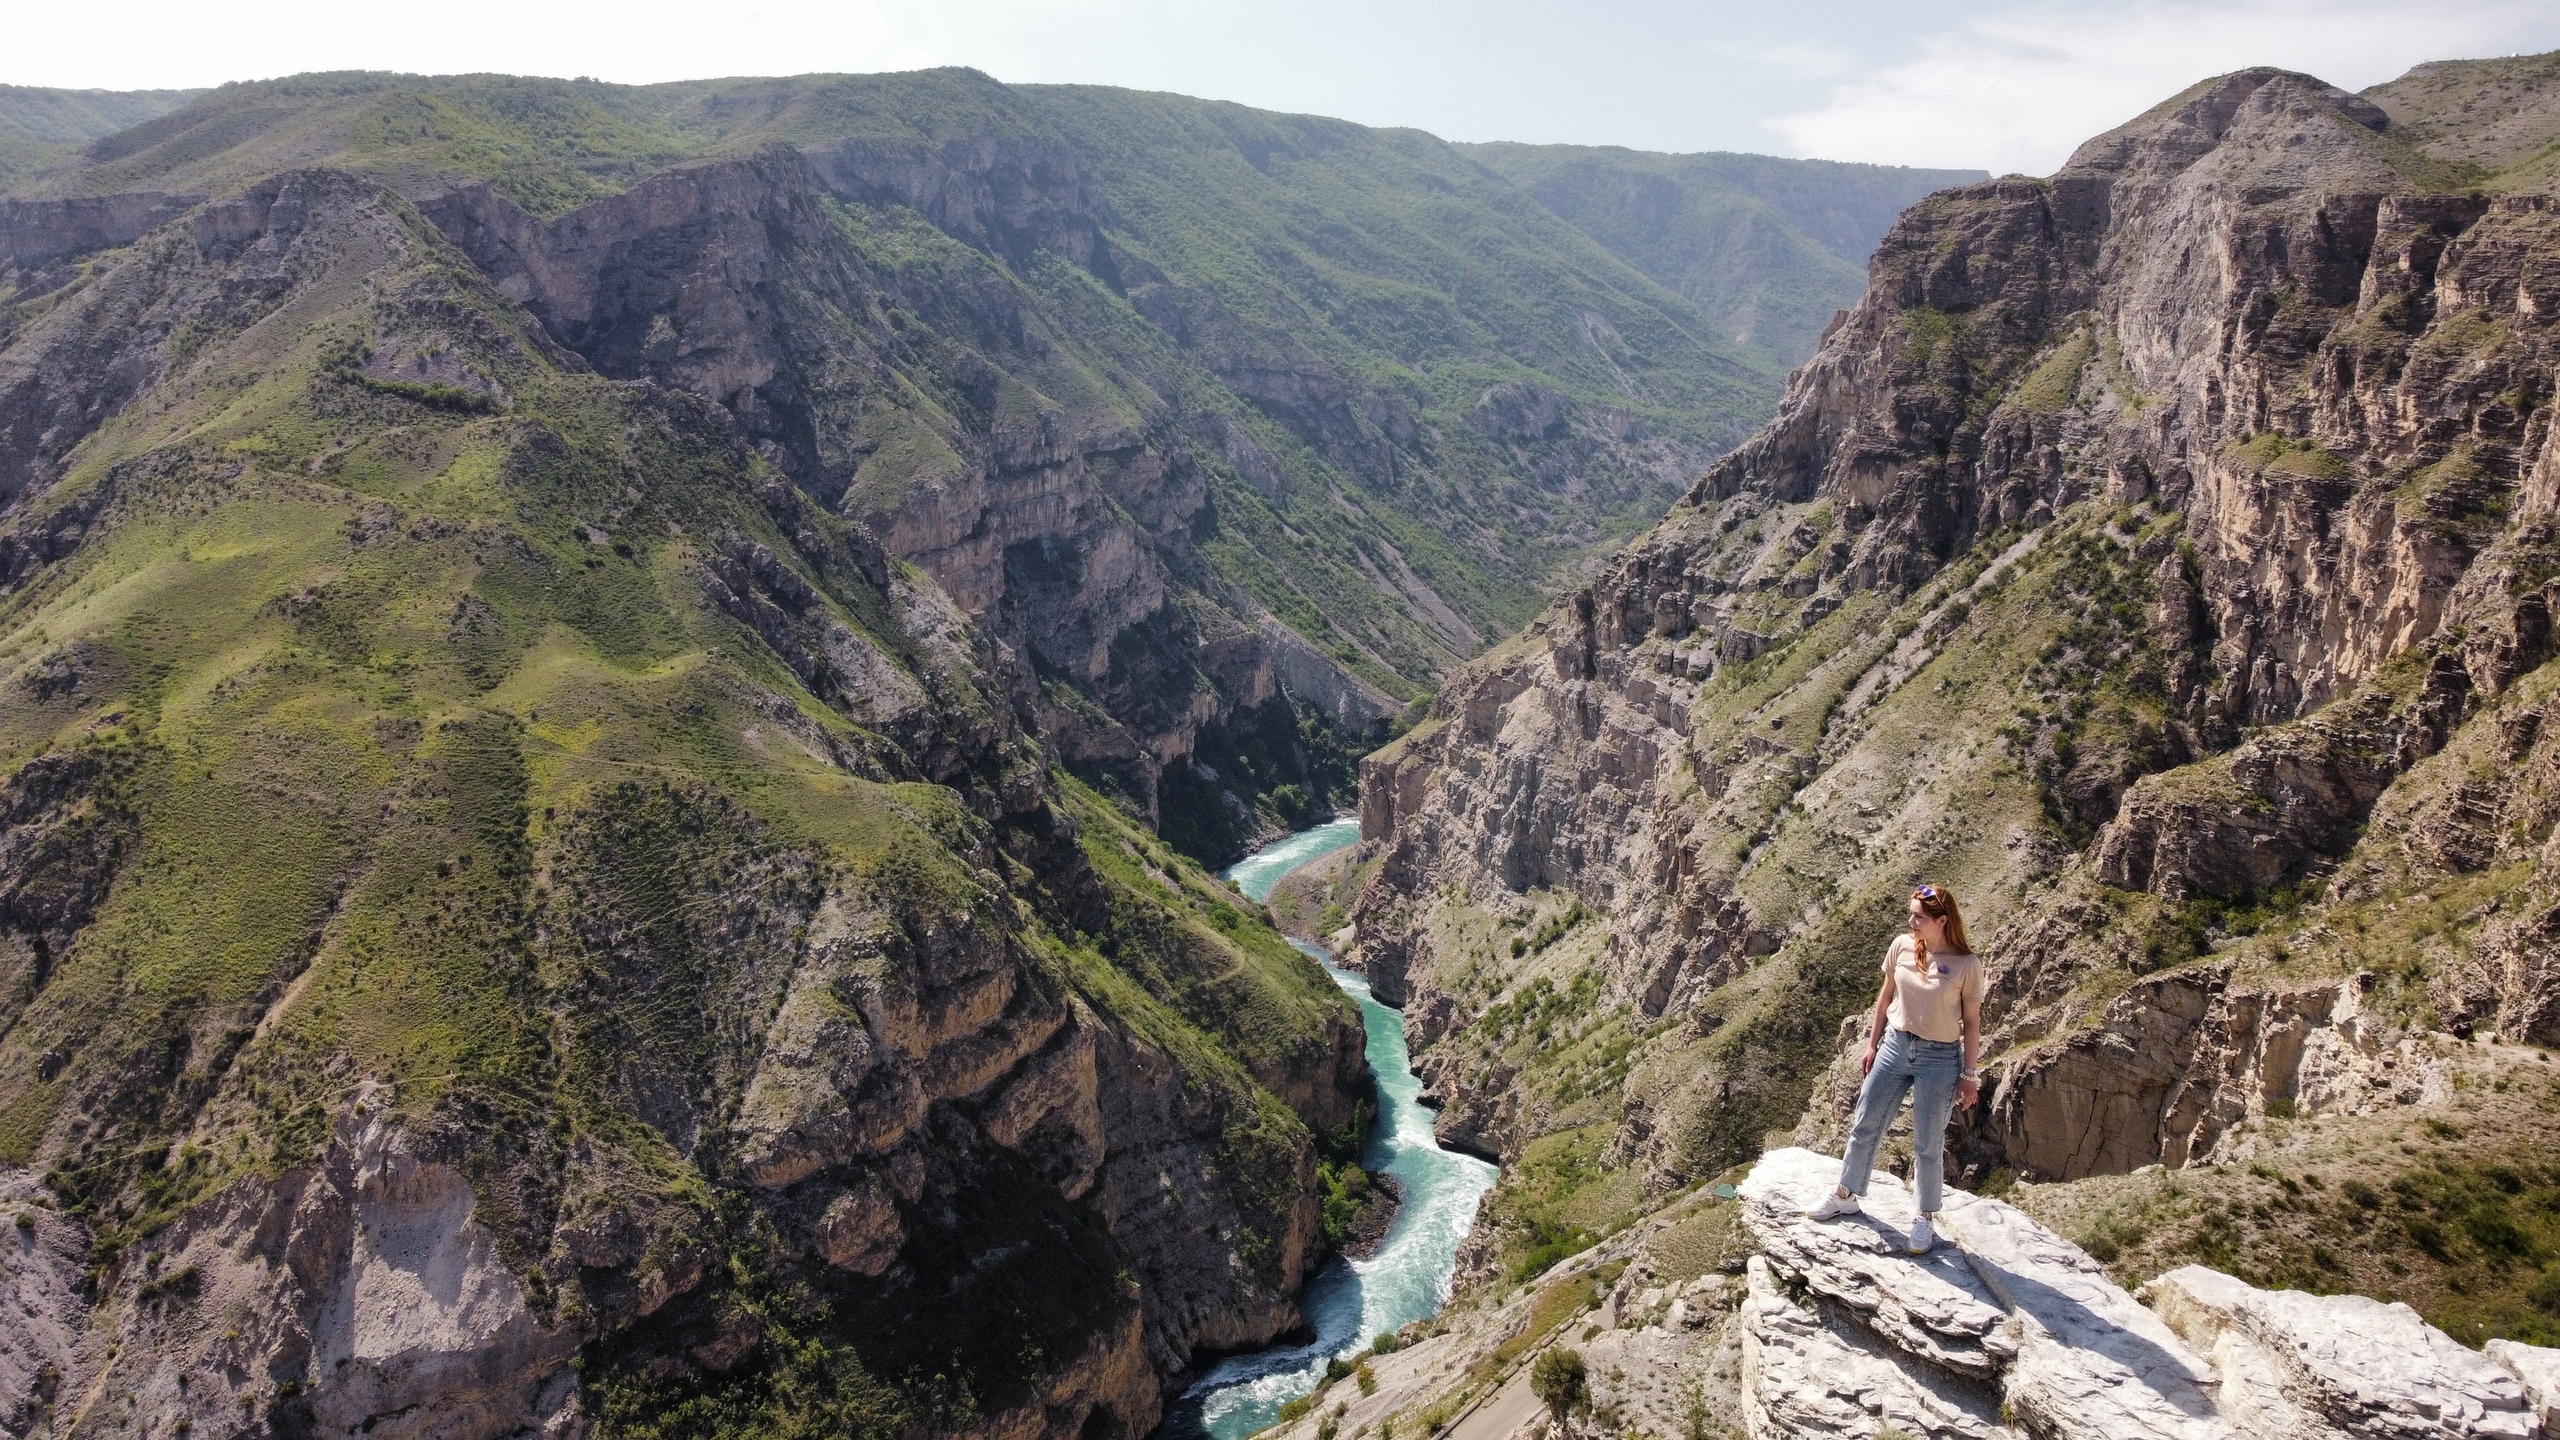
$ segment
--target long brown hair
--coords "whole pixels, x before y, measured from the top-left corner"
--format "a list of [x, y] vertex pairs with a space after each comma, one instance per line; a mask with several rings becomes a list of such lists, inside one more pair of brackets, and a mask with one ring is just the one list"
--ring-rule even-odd
[[[1953, 892], [1944, 886], [1924, 883], [1915, 889], [1912, 896], [1920, 905], [1924, 914], [1942, 921], [1945, 938], [1957, 954], [1972, 954], [1961, 911]], [[1913, 938], [1915, 963], [1925, 965], [1928, 951], [1925, 943], [1915, 931]]]

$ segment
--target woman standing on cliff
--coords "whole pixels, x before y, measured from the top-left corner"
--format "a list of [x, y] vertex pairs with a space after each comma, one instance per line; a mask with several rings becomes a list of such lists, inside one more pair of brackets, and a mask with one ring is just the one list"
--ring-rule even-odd
[[1923, 884], [1912, 893], [1908, 932], [1890, 942], [1861, 1064], [1864, 1077], [1840, 1182], [1809, 1214], [1817, 1220], [1858, 1212], [1879, 1143], [1907, 1093], [1912, 1097], [1918, 1214], [1907, 1239], [1909, 1253], [1924, 1254], [1935, 1244], [1934, 1220], [1941, 1202], [1945, 1137], [1953, 1103], [1971, 1107], [1979, 1093], [1980, 1006], [1985, 984], [1982, 969], [1970, 947], [1955, 896], [1943, 887]]

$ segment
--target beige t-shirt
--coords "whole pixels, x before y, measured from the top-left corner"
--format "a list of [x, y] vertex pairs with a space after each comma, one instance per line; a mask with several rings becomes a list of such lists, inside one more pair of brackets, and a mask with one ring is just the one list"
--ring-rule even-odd
[[1925, 1040], [1954, 1043], [1962, 1038], [1963, 1000], [1970, 998], [1978, 1005], [1985, 991], [1985, 977], [1977, 957], [1969, 954], [1930, 953], [1925, 967], [1914, 967], [1914, 941], [1908, 933], [1896, 937], [1886, 952], [1884, 968], [1894, 981], [1888, 1024]]

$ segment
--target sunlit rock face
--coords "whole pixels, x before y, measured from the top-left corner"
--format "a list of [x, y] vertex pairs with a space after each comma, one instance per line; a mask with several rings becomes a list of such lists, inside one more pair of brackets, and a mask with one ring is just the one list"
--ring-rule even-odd
[[[2288, 1116], [2369, 1115], [2449, 1103], [2431, 1032], [2553, 1038], [2549, 696], [2560, 461], [2548, 404], [2560, 222], [2534, 152], [2462, 102], [2497, 89], [2499, 124], [2550, 134], [2548, 64], [2435, 65], [2361, 96], [2273, 69], [2216, 77], [2084, 146], [2050, 179], [2008, 178], [1936, 194], [1906, 211], [1874, 256], [1865, 299], [1834, 322], [1767, 428], [1710, 468], [1663, 523], [1442, 690], [1422, 725], [1364, 763], [1364, 853], [1379, 866], [1357, 909], [1361, 955], [1380, 991], [1408, 1004], [1450, 1135], [1509, 1157], [1560, 1131], [1610, 1126], [1606, 1158], [1667, 1187], [1745, 1160], [1774, 1132], [1836, 1144], [1856, 1088], [1851, 1029], [1915, 881], [1952, 885], [1992, 972], [1989, 1100], [1957, 1137], [1960, 1169], [2057, 1181], [2244, 1156]], [[2448, 931], [2408, 907], [2459, 891]]]

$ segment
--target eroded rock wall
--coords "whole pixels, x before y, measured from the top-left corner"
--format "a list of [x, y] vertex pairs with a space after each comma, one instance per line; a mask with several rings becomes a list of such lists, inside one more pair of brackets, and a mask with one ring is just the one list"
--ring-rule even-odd
[[[1370, 1090], [1357, 1015], [1318, 969], [1127, 816], [1063, 776], [1042, 740], [1032, 667], [934, 582], [760, 458], [732, 411], [668, 384], [600, 379], [386, 185], [311, 169], [175, 214], [13, 310], [0, 339], [0, 413], [17, 416], [0, 505], [0, 715], [0, 1076], [10, 1304], [0, 1324], [0, 1425], [11, 1434], [577, 1436], [638, 1419], [715, 1429], [742, 1404], [816, 1423], [1030, 1439], [1144, 1434], [1195, 1352], [1261, 1343], [1299, 1323], [1294, 1296], [1322, 1250], [1315, 1147], [1357, 1115]], [[102, 625], [64, 617], [101, 577], [141, 573], [130, 609]], [[196, 444], [194, 426], [247, 392], [232, 444]]]
[[[2507, 899], [2470, 911], [2466, 938], [2404, 965], [2337, 908], [2522, 862], [2550, 831], [2484, 777], [2456, 783], [2445, 755], [2531, 754], [2550, 642], [2548, 469], [2552, 210], [2534, 181], [2501, 195], [2455, 188], [2378, 104], [2302, 76], [2262, 69], [2216, 78], [2084, 146], [2058, 174], [1945, 191], [1911, 208], [1877, 251], [1863, 303], [1836, 321], [1765, 430], [1714, 466], [1664, 522], [1518, 637], [1450, 680], [1425, 723], [1364, 766], [1364, 844], [1379, 867], [1357, 910], [1362, 958], [1434, 1040], [1418, 1059], [1450, 1092], [1449, 1124], [1510, 1155], [1548, 1126], [1591, 1121], [1571, 1042], [1636, 1030], [1611, 1151], [1662, 1183], [1716, 1171], [1792, 1125], [1826, 1073], [1817, 1120], [1839, 1104], [1839, 1017], [1862, 1012], [1912, 882], [1952, 883], [1993, 966], [1993, 1049], [2014, 1051], [1978, 1153], [2058, 1177], [2204, 1155], [2236, 1117], [2425, 1089], [2395, 1036], [2407, 1026], [2540, 1023], [2539, 908]], [[1494, 1031], [1541, 976], [1540, 926], [1580, 904], [1605, 914], [1599, 1007], [1545, 1057]], [[2396, 795], [2427, 879], [2401, 866], [2357, 891]], [[2284, 942], [2153, 982], [2267, 924]], [[2306, 1033], [2358, 1078], [2302, 1082]], [[2323, 970], [2306, 985], [2276, 973], [2308, 953]]]

